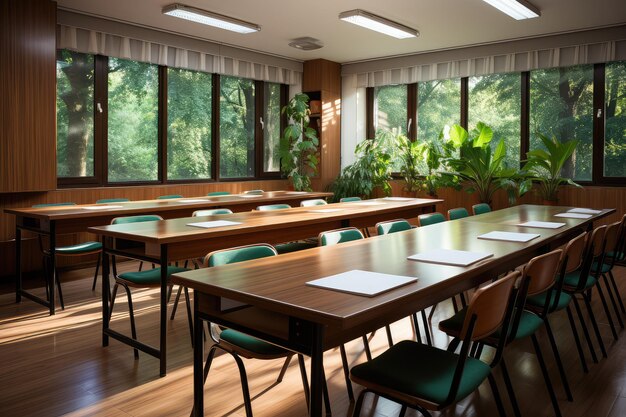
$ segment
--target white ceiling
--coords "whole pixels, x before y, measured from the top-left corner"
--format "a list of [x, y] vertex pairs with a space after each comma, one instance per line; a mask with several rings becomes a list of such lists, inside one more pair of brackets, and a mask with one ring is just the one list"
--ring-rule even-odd
[[[162, 6], [177, 2], [175, 0], [57, 0], [60, 8], [137, 24], [285, 57], [301, 60], [321, 58], [343, 63], [480, 44], [609, 26], [626, 23], [626, 5], [624, 0], [530, 0], [541, 10], [541, 17], [524, 21], [516, 21], [481, 0], [389, 0], [385, 1], [375, 0], [233, 0], [226, 1], [206, 0], [176, 0], [181, 3], [255, 23], [262, 27], [261, 32], [242, 35], [166, 16], [161, 13]], [[371, 12], [419, 30], [421, 34], [417, 39], [398, 40], [339, 20], [338, 13], [357, 8]], [[292, 38], [310, 36], [321, 40], [325, 45], [322, 49], [307, 52], [294, 49], [287, 45]]]

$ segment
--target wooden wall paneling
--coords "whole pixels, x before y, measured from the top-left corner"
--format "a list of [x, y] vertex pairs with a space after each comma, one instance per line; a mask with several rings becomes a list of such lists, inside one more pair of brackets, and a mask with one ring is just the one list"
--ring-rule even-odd
[[0, 92], [0, 159], [0, 192], [16, 192], [50, 190], [56, 188], [56, 16], [56, 3], [48, 0], [3, 0], [0, 6]]

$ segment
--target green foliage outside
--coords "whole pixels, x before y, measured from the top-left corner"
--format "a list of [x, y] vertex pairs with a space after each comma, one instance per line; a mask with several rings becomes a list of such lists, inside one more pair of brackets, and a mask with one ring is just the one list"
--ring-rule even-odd
[[254, 139], [255, 129], [255, 86], [252, 80], [226, 76], [220, 76], [220, 153], [219, 157], [220, 177], [225, 178], [235, 178], [254, 177], [255, 173], [255, 143]]
[[605, 136], [604, 159], [604, 175], [608, 177], [626, 177], [626, 61], [606, 63], [605, 90]]

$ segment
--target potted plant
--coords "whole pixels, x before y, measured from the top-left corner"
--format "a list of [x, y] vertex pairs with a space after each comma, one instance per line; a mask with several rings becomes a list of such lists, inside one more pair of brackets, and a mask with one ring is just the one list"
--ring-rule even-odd
[[290, 124], [286, 127], [280, 140], [279, 153], [281, 164], [281, 170], [291, 181], [295, 191], [311, 191], [311, 177], [316, 175], [319, 159], [317, 154], [319, 142], [316, 130], [308, 125], [310, 120], [309, 98], [305, 93], [295, 95], [283, 109], [282, 113], [288, 117]]
[[528, 152], [526, 162], [523, 168], [528, 174], [530, 179], [538, 183], [537, 191], [543, 201], [549, 204], [555, 204], [558, 200], [558, 190], [561, 185], [566, 184], [581, 187], [571, 179], [561, 177], [561, 172], [564, 165], [567, 161], [574, 153], [578, 144], [578, 140], [571, 140], [564, 142], [559, 141], [555, 135], [551, 139], [537, 132], [537, 135], [541, 141], [545, 149], [536, 149]]
[[449, 132], [450, 140], [455, 148], [459, 150], [459, 155], [446, 159], [452, 171], [452, 174], [469, 185], [466, 189], [467, 192], [477, 192], [480, 202], [490, 204], [494, 193], [500, 189], [505, 189], [509, 197], [509, 201], [512, 205], [518, 196], [523, 195], [529, 188], [531, 183], [522, 172], [514, 168], [507, 168], [504, 163], [506, 152], [506, 147], [502, 139], [493, 151], [491, 145], [493, 132], [491, 128], [480, 121], [470, 133], [460, 125], [453, 125]]

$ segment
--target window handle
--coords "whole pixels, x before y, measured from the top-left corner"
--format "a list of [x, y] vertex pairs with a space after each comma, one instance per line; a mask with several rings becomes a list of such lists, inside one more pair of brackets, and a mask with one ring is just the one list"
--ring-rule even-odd
[[408, 136], [411, 128], [412, 122], [412, 118], [409, 118], [407, 125], [407, 134]]
[[103, 110], [100, 102], [97, 102], [96, 104], [97, 110], [99, 113], [103, 113]]
[[600, 119], [602, 116], [602, 109], [600, 108], [597, 109], [596, 118]]
[[262, 130], [264, 130], [264, 122], [262, 117], [259, 117], [259, 122], [261, 126]]

